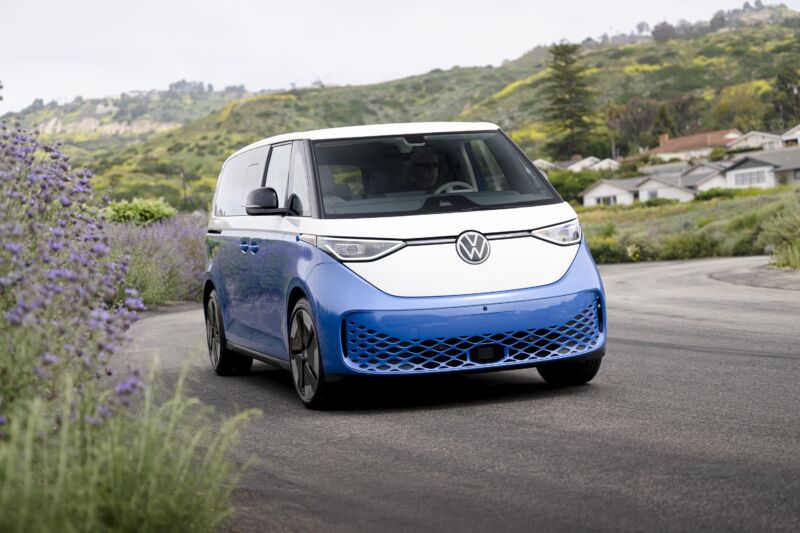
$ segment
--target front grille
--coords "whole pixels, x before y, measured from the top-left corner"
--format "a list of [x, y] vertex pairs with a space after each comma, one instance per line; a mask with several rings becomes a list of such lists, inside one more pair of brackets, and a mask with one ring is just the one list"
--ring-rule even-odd
[[[589, 352], [599, 347], [601, 340], [600, 322], [597, 302], [593, 301], [569, 321], [547, 327], [513, 331], [494, 332], [475, 335], [421, 339], [400, 339], [350, 320], [344, 322], [344, 337], [345, 359], [349, 366], [358, 370], [378, 373], [405, 372], [426, 372], [453, 369], [462, 369], [509, 365], [542, 360], [569, 357]], [[504, 352], [504, 356], [490, 363], [482, 363], [473, 361], [477, 346], [500, 346]]]

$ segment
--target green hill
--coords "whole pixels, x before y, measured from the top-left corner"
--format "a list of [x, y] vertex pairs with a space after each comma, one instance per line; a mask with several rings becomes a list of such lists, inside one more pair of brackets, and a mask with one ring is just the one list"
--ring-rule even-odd
[[[308, 88], [233, 99], [217, 96], [217, 109], [211, 99], [199, 105], [187, 104], [192, 113], [204, 111], [183, 126], [111, 147], [99, 145], [75, 151], [77, 161], [89, 164], [98, 175], [96, 187], [111, 187], [114, 197], [159, 196], [184, 209], [207, 207], [222, 160], [237, 148], [264, 137], [290, 131], [359, 124], [433, 120], [486, 120], [500, 124], [533, 156], [541, 156], [546, 129], [542, 121], [541, 85], [546, 75], [547, 47], [538, 47], [518, 59], [496, 67], [455, 68], [373, 85]], [[708, 22], [693, 24], [683, 23], [672, 29], [671, 39], [659, 42], [646, 35], [623, 35], [584, 43], [583, 61], [595, 92], [596, 114], [595, 155], [608, 155], [609, 125], [625, 153], [654, 144], [657, 133], [653, 125], [657, 111], [664, 107], [670, 115], [675, 135], [736, 125], [737, 115], [719, 113], [720, 102], [731, 94], [743, 93], [757, 98], [759, 127], [770, 128], [768, 97], [779, 68], [784, 64], [800, 70], [800, 17], [783, 6], [722, 12], [713, 32]], [[168, 117], [187, 121], [188, 114]]]

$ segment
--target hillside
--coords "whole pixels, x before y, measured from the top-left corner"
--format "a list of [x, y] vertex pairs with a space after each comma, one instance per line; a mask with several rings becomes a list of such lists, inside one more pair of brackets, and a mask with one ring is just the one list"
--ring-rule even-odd
[[[455, 68], [373, 85], [307, 88], [231, 99], [227, 92], [195, 104], [183, 99], [178, 107], [184, 115], [162, 105], [167, 99], [155, 99], [159, 104], [137, 116], [162, 124], [195, 118], [179, 128], [139, 136], [139, 141], [103, 146], [100, 135], [92, 137], [96, 144], [73, 142], [75, 160], [90, 164], [98, 175], [97, 186], [111, 188], [114, 197], [161, 196], [183, 209], [205, 208], [213, 190], [221, 161], [232, 151], [255, 140], [286, 131], [371, 123], [430, 120], [488, 120], [499, 124], [533, 156], [541, 156], [546, 132], [541, 115], [543, 102], [540, 91], [546, 72], [547, 48], [540, 46], [519, 58], [497, 67]], [[718, 12], [715, 30], [706, 22], [677, 24], [670, 38], [651, 38], [649, 34], [621, 35], [583, 42], [583, 56], [595, 95], [596, 129], [595, 155], [608, 155], [609, 127], [613, 128], [618, 144], [626, 154], [655, 143], [654, 118], [663, 106], [671, 115], [675, 135], [733, 125], [727, 116], [717, 113], [718, 103], [730, 93], [751, 92], [763, 100], [770, 91], [779, 66], [788, 64], [800, 70], [799, 15], [781, 6]], [[131, 119], [119, 110], [112, 116]]]
[[17, 113], [7, 113], [0, 120], [19, 122], [26, 128], [37, 128], [46, 137], [52, 137], [64, 141], [73, 155], [92, 155], [96, 150], [116, 148], [137, 140], [144, 140], [155, 134], [175, 129], [222, 107], [226, 102], [248, 96], [243, 86], [229, 87], [219, 91], [201, 82], [188, 82], [183, 80], [171, 84], [167, 90], [138, 91], [105, 98], [76, 98], [71, 102], [64, 104], [53, 102], [46, 103], [41, 99], [36, 99], [31, 105]]

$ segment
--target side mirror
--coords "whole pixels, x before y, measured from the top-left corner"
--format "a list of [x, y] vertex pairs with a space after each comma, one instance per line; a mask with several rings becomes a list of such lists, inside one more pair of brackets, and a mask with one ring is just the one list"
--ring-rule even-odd
[[281, 215], [286, 214], [286, 209], [278, 209], [278, 200], [276, 192], [273, 188], [266, 187], [262, 187], [253, 190], [248, 194], [245, 207], [247, 215]]

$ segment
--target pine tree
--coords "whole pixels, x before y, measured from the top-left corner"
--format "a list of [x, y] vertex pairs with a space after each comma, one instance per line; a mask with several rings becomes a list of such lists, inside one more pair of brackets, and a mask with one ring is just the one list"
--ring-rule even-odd
[[549, 51], [550, 56], [548, 61], [549, 73], [543, 84], [543, 93], [546, 103], [544, 115], [555, 135], [546, 147], [553, 157], [565, 159], [575, 154], [584, 153], [590, 143], [593, 124], [591, 118], [593, 111], [593, 96], [585, 76], [586, 67], [579, 64], [578, 55], [581, 45], [561, 43], [552, 46]]

